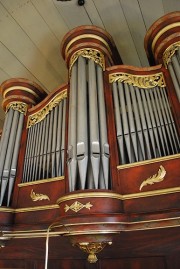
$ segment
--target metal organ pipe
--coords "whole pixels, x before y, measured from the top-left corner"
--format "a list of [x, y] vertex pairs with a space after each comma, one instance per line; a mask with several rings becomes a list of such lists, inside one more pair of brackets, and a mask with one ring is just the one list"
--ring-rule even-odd
[[95, 64], [93, 60], [89, 60], [88, 62], [88, 66], [89, 84], [88, 83], [89, 89], [89, 118], [90, 138], [90, 155], [94, 180], [95, 187], [97, 190], [98, 186], [99, 171], [100, 161], [100, 152], [99, 135], [98, 114], [97, 93], [96, 77], [96, 73]]
[[120, 162], [123, 164], [135, 162], [142, 160], [146, 160], [178, 153], [180, 149], [180, 144], [177, 132], [171, 111], [169, 104], [165, 87], [157, 87], [145, 89], [136, 87], [138, 86], [129, 85], [125, 82], [114, 82], [112, 86], [114, 105], [115, 120], [116, 126], [117, 138], [119, 149]]
[[[104, 93], [102, 68], [92, 59], [87, 59], [84, 57], [80, 56], [74, 64], [71, 71], [69, 109], [68, 145], [68, 153], [69, 157], [68, 164], [70, 191], [78, 189], [88, 189], [109, 188], [109, 147], [107, 139], [106, 113], [105, 108]], [[77, 147], [77, 156], [71, 154], [72, 148]]]
[[88, 146], [87, 125], [87, 92], [86, 71], [86, 59], [82, 57], [78, 57], [78, 78], [77, 99], [78, 104], [77, 109], [77, 158], [79, 170], [80, 180], [80, 188], [85, 189], [86, 179], [87, 170], [88, 158]]
[[75, 189], [76, 182], [77, 168], [77, 163], [76, 154], [77, 150], [76, 145], [77, 134], [76, 132], [77, 114], [76, 110], [77, 104], [77, 61], [72, 68], [71, 78], [70, 83], [70, 87], [69, 106], [69, 114], [68, 133], [68, 161], [69, 187], [70, 191], [76, 190]]
[[0, 169], [1, 184], [0, 201], [0, 205], [4, 205], [9, 206], [10, 201], [16, 173], [16, 169], [19, 150], [21, 136], [24, 117], [24, 115], [18, 111], [11, 108], [10, 108], [6, 116], [7, 117], [3, 131], [1, 143], [2, 143], [1, 149], [0, 160]]
[[171, 58], [169, 63], [168, 64], [168, 69], [170, 73], [175, 89], [179, 102], [180, 102], [180, 55], [179, 57], [180, 51], [180, 46], [175, 52], [173, 56]]
[[[61, 152], [64, 151], [65, 122], [66, 106], [66, 95], [60, 92], [55, 95], [54, 99], [50, 100], [48, 104], [43, 106], [42, 110], [38, 111], [34, 114], [28, 116], [31, 123], [31, 116], [33, 119], [32, 124], [28, 125], [28, 130], [27, 143], [25, 155], [25, 159], [23, 171], [23, 177], [22, 182], [29, 182], [44, 179], [58, 177], [63, 175], [64, 171], [63, 167], [64, 163], [64, 154]], [[38, 115], [44, 115], [42, 118], [38, 119]]]
[[[102, 68], [98, 65], [96, 65], [97, 71], [97, 85], [98, 101], [99, 121], [99, 128], [100, 144], [101, 160], [102, 168], [100, 169], [100, 173], [102, 170], [102, 175], [104, 175], [100, 177], [100, 187], [101, 189], [103, 185], [103, 188], [108, 189], [109, 187], [109, 147], [107, 135], [107, 128], [106, 115], [105, 102], [104, 93], [103, 76], [103, 72]], [[104, 185], [102, 184], [103, 180], [104, 177]]]

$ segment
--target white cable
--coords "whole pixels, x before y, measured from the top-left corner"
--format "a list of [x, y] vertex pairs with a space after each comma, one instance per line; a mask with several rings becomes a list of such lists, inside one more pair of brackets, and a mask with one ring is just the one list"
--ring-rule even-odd
[[[48, 227], [47, 232], [46, 241], [46, 245], [45, 260], [45, 265], [44, 269], [48, 269], [48, 258], [49, 244], [49, 240], [50, 230], [53, 228], [61, 227], [65, 227], [66, 229], [67, 230], [67, 229], [63, 224], [56, 222], [54, 223], [53, 223]], [[55, 225], [59, 224], [58, 225], [58, 226]], [[67, 231], [68, 232], [69, 234], [69, 231]]]

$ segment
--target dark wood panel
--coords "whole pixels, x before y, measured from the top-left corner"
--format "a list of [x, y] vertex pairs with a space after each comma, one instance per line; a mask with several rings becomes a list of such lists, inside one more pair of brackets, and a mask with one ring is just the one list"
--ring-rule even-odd
[[165, 269], [165, 266], [163, 257], [149, 257], [145, 258], [133, 258], [127, 259], [105, 260], [101, 260], [100, 263], [100, 269], [110, 269], [108, 268], [115, 269], [119, 269], [123, 268], [128, 269]]

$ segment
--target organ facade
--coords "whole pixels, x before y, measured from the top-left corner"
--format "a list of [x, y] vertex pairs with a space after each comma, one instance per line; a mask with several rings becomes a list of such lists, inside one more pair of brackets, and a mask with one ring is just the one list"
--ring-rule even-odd
[[151, 66], [141, 68], [123, 64], [111, 36], [104, 30], [94, 26], [83, 26], [75, 28], [66, 34], [61, 45], [61, 52], [68, 68], [68, 82], [47, 95], [43, 89], [35, 83], [25, 79], [9, 79], [0, 86], [3, 99], [3, 108], [6, 114], [0, 147], [0, 214], [1, 218], [0, 227], [0, 268], [96, 268], [100, 269], [113, 268], [179, 268], [180, 262], [178, 255], [180, 248], [179, 223], [180, 189], [179, 185], [180, 129], [180, 30], [179, 12], [173, 12], [156, 21], [148, 31], [145, 38], [145, 49]]

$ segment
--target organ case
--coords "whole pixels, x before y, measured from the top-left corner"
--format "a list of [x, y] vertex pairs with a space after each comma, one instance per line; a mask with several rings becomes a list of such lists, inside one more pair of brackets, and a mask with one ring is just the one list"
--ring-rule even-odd
[[[0, 197], [2, 222], [1, 226], [2, 234], [1, 240], [15, 238], [42, 237], [46, 235], [47, 228], [51, 223], [56, 223], [55, 235], [63, 234], [70, 238], [71, 242], [90, 254], [89, 262], [96, 262], [96, 252], [108, 245], [113, 249], [113, 240], [119, 240], [119, 233], [133, 232], [135, 237], [137, 230], [147, 231], [151, 230], [155, 233], [162, 228], [167, 229], [171, 226], [174, 230], [178, 226], [179, 192], [179, 160], [180, 144], [179, 135], [180, 127], [179, 123], [180, 115], [179, 102], [180, 90], [179, 71], [180, 67], [179, 42], [179, 11], [168, 15], [157, 21], [149, 30], [145, 39], [145, 47], [152, 67], [142, 68], [123, 65], [111, 36], [103, 30], [94, 26], [82, 26], [72, 30], [63, 39], [61, 50], [69, 71], [69, 83], [61, 86], [48, 95], [36, 84], [24, 79], [12, 79], [5, 82], [1, 85], [1, 91], [4, 99], [3, 108], [7, 112], [0, 145], [1, 150], [0, 161], [1, 185]], [[2, 252], [4, 256], [9, 243]], [[31, 254], [27, 253], [22, 254], [29, 258]], [[114, 250], [114, 258], [119, 254]]]

